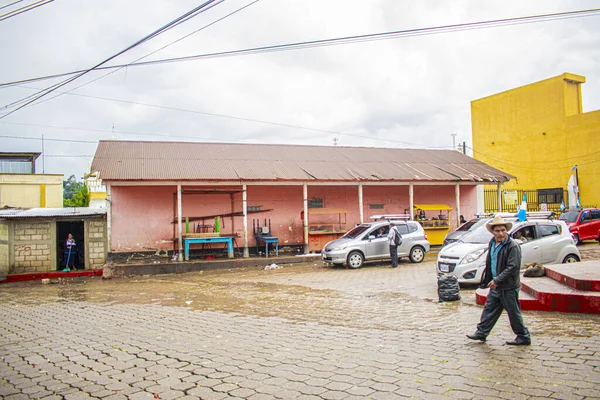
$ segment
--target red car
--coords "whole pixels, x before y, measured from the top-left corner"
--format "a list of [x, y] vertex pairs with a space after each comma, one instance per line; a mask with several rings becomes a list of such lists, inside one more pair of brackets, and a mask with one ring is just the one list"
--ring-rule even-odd
[[572, 234], [576, 245], [586, 240], [600, 240], [600, 209], [592, 208], [586, 208], [584, 209], [570, 209], [565, 211], [560, 215], [559, 219], [566, 222], [569, 227], [569, 229]]

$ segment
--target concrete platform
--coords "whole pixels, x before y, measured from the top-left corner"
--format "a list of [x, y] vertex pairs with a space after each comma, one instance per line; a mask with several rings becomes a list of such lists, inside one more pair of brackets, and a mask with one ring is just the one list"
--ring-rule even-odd
[[[520, 302], [523, 310], [551, 311], [559, 312], [600, 314], [600, 260], [591, 260], [579, 263], [547, 266], [546, 270], [547, 276], [535, 278], [521, 277], [521, 285]], [[481, 305], [485, 304], [489, 289], [477, 289], [476, 294], [476, 302]]]

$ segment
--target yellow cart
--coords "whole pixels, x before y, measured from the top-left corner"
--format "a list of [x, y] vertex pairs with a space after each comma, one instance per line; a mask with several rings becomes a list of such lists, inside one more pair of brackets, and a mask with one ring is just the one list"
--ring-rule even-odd
[[414, 204], [415, 220], [421, 223], [427, 235], [428, 240], [431, 245], [443, 245], [444, 238], [450, 232], [449, 213], [453, 208], [445, 204]]

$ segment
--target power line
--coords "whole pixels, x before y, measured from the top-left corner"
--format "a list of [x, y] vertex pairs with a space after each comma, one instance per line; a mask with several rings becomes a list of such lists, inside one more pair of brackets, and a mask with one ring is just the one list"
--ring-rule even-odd
[[[13, 17], [18, 15], [32, 10], [38, 7], [45, 5], [54, 1], [55, 0], [39, 0], [39, 1], [9, 12], [0, 16], [0, 21], [2, 21]], [[10, 5], [18, 3], [19, 2], [15, 2], [6, 6], [2, 7], [3, 8], [10, 6]]]
[[[44, 138], [44, 141], [51, 141], [64, 142], [83, 143], [87, 143], [96, 144], [99, 142], [97, 141], [78, 140], [72, 139], [64, 139], [48, 138]], [[0, 137], [7, 138], [17, 139], [32, 140], [41, 141], [41, 138], [36, 138], [17, 136], [0, 135]]]
[[18, 0], [8, 4], [4, 6], [2, 6], [1, 5], [0, 10], [11, 6], [18, 3], [22, 2], [24, 0]]
[[[89, 69], [82, 72], [57, 84], [51, 86], [41, 91], [30, 100], [22, 99], [3, 108], [7, 108], [13, 105], [26, 101], [26, 102], [15, 109], [1, 116], [0, 119], [2, 119], [21, 109], [67, 84], [75, 80], [130, 50], [176, 26], [196, 16], [205, 10], [203, 9], [217, 0], [209, 0], [197, 7], [196, 7], [146, 36], [124, 49]], [[219, 0], [219, 3], [223, 1], [225, 0]], [[29, 95], [27, 99], [32, 98]]]
[[[204, 59], [256, 54], [312, 48], [372, 41], [393, 39], [417, 36], [431, 35], [479, 29], [535, 23], [575, 18], [594, 16], [600, 13], [600, 8], [557, 13], [528, 16], [450, 25], [387, 32], [318, 40], [290, 43], [212, 53], [134, 63], [99, 67], [95, 70], [107, 70], [126, 67], [141, 66], [189, 61]], [[0, 88], [76, 74], [86, 70], [79, 70], [66, 73], [45, 76], [4, 83], [0, 84]]]

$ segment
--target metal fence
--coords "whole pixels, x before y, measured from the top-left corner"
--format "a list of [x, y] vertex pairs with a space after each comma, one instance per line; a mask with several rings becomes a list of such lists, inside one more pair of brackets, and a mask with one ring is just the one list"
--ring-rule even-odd
[[[524, 193], [527, 197], [527, 211], [542, 211], [542, 205], [538, 200], [538, 190], [510, 190], [511, 194], [516, 191], [517, 193], [516, 197], [517, 201], [507, 202], [506, 199], [505, 191], [501, 190], [502, 202], [502, 211], [507, 212], [517, 212], [518, 208], [521, 204]], [[488, 213], [496, 212], [499, 210], [498, 203], [498, 193], [496, 189], [486, 190], [484, 192], [484, 202], [485, 212]], [[561, 202], [556, 203], [545, 203], [548, 211], [560, 212]], [[564, 189], [562, 198], [565, 199], [565, 203], [567, 205], [568, 191]]]

